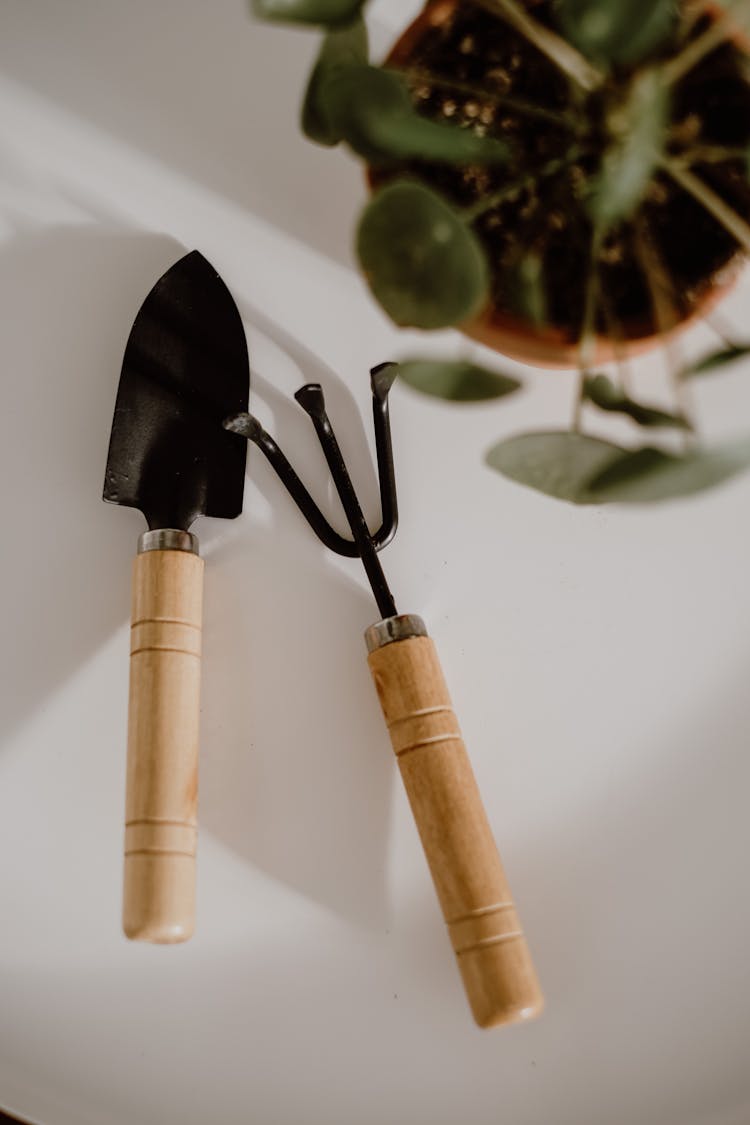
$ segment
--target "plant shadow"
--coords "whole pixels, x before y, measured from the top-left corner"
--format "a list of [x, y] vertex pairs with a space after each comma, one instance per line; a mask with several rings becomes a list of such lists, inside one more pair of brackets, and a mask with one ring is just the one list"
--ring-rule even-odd
[[[393, 774], [392, 756], [367, 668], [363, 632], [377, 615], [370, 593], [348, 576], [361, 570], [358, 560], [337, 561], [319, 544], [259, 451], [250, 449], [248, 507], [254, 530], [230, 552], [220, 552], [207, 566], [200, 823], [242, 857], [361, 926], [380, 927], [386, 912], [386, 857]], [[293, 388], [306, 380], [323, 382], [338, 421], [345, 420], [340, 437], [357, 476], [367, 480], [366, 506], [378, 489], [360, 415], [350, 391], [325, 364], [256, 309], [245, 309], [253, 369], [250, 408], [271, 412], [273, 431], [325, 512], [343, 534], [342, 515], [331, 498], [328, 472], [310, 422], [279, 382]], [[273, 344], [274, 385], [258, 374], [253, 352], [263, 349], [259, 333]], [[253, 494], [261, 497], [273, 515], [264, 523], [252, 517]]]
[[261, 529], [235, 550], [218, 555], [207, 568], [200, 813], [200, 824], [241, 857], [323, 905], [367, 928], [381, 926], [386, 909], [386, 856], [393, 772], [392, 758], [367, 668], [361, 623], [368, 620], [369, 599], [362, 589], [324, 565], [304, 529]]

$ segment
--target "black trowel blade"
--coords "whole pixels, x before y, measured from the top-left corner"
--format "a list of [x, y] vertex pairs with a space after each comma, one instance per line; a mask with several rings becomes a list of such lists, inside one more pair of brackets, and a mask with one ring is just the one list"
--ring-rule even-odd
[[145, 300], [135, 320], [126, 346], [113, 421], [103, 496], [106, 501], [141, 509], [151, 528], [188, 529], [199, 514], [234, 519], [242, 510], [247, 443], [221, 426], [225, 417], [248, 409], [249, 363], [244, 327], [234, 299], [214, 268], [197, 250], [186, 255], [161, 277]]

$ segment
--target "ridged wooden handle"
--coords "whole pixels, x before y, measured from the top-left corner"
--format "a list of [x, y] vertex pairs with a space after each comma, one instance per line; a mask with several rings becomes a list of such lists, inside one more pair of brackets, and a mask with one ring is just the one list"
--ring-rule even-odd
[[482, 1028], [532, 1017], [542, 1011], [543, 997], [452, 706], [434, 644], [426, 635], [384, 644], [369, 655], [369, 663], [403, 779], [452, 942], [474, 1018]]
[[204, 563], [196, 554], [178, 550], [152, 550], [135, 556], [133, 579], [123, 909], [123, 930], [130, 939], [160, 943], [188, 941], [194, 931], [197, 824], [197, 806], [203, 570]]

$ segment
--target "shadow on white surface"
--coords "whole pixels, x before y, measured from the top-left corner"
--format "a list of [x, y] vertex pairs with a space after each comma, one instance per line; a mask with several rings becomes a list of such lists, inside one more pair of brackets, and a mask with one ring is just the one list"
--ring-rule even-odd
[[3, 12], [3, 33], [0, 42], [0, 70], [88, 122], [232, 201], [330, 257], [349, 262], [350, 230], [364, 190], [360, 170], [303, 139], [298, 124], [302, 91], [319, 36], [306, 30], [271, 27], [253, 19], [245, 0], [218, 0], [209, 6], [196, 0], [133, 0], [127, 5], [70, 0], [63, 12], [55, 0], [39, 0], [33, 5], [13, 4]]
[[[201, 772], [201, 824], [243, 858], [330, 909], [368, 928], [381, 926], [387, 911], [385, 878], [393, 772], [392, 754], [367, 667], [363, 631], [378, 615], [371, 594], [347, 576], [361, 573], [356, 558], [339, 567], [313, 534], [259, 451], [250, 447], [249, 476], [274, 515], [264, 526], [254, 520], [252, 486], [245, 505], [252, 528], [240, 544], [207, 564], [207, 632], [204, 671], [204, 727]], [[375, 523], [379, 517], [377, 487], [362, 418], [350, 390], [319, 357], [257, 309], [243, 305], [252, 365], [251, 409], [271, 413], [270, 428], [322, 508], [341, 532], [348, 534], [340, 507], [323, 485], [330, 477], [309, 419], [290, 395], [304, 381], [321, 381], [355, 480], [367, 481], [362, 498]], [[273, 345], [267, 360], [281, 389], [257, 373], [256, 354], [269, 342]]]
[[[391, 762], [366, 665], [362, 631], [375, 615], [369, 595], [335, 569], [257, 453], [249, 461], [280, 514], [277, 523], [248, 534], [247, 545], [237, 542], [238, 532], [253, 527], [201, 521], [197, 526], [208, 552], [201, 824], [244, 858], [333, 909], [370, 925], [383, 919], [385, 852], [389, 819]], [[91, 227], [56, 228], [12, 240], [0, 253], [0, 298], [3, 302], [5, 387], [0, 437], [6, 468], [4, 515], [7, 529], [5, 630], [12, 643], [6, 650], [0, 733], [4, 739], [85, 663], [113, 631], [128, 621], [131, 561], [143, 522], [137, 511], [102, 505], [101, 494], [108, 440], [122, 356], [132, 320], [155, 280], [185, 251], [172, 238]], [[288, 438], [290, 425], [300, 427], [292, 446], [307, 441], [318, 462], [322, 457], [301, 409], [259, 380]], [[359, 416], [349, 392], [327, 371], [327, 387], [347, 410], [350, 428]], [[124, 714], [106, 719], [124, 723]], [[363, 436], [361, 458], [368, 458]]]
[[392, 757], [368, 672], [361, 628], [369, 609], [367, 594], [320, 561], [322, 553], [304, 527], [287, 527], [282, 521], [211, 563], [207, 571], [206, 614], [209, 621], [205, 644], [200, 824], [243, 858], [315, 901], [369, 929], [382, 925], [386, 910], [386, 860], [393, 774]]
[[[0, 1079], [17, 1107], [52, 1124], [180, 1125], [310, 1122], [334, 1125], [379, 1125], [390, 1120], [419, 1125], [453, 1125], [465, 1115], [468, 1091], [475, 1125], [496, 1125], [499, 1120], [539, 1125], [741, 1125], [748, 1103], [747, 1044], [750, 1031], [745, 980], [737, 975], [750, 939], [744, 882], [744, 834], [748, 772], [745, 681], [737, 674], [654, 749], [654, 768], [639, 769], [606, 807], [567, 821], [506, 858], [514, 886], [527, 888], [519, 900], [547, 994], [548, 1008], [540, 1020], [525, 1027], [481, 1033], [472, 1027], [425, 869], [416, 894], [403, 894], [388, 935], [357, 940], [291, 906], [281, 926], [259, 915], [242, 951], [230, 938], [173, 950], [132, 950], [110, 965], [57, 962], [7, 974], [3, 982], [5, 1025], [0, 1028]], [[277, 784], [294, 787], [294, 770], [278, 767]]]
[[[611, 800], [559, 822], [559, 834], [544, 833], [513, 849], [503, 848], [502, 824], [495, 827], [520, 910], [545, 991], [547, 1009], [534, 1025], [497, 1032], [497, 1089], [511, 1119], [545, 1124], [650, 1125], [741, 1125], [750, 1120], [750, 1092], [746, 1063], [750, 1024], [746, 975], [736, 972], [750, 943], [750, 911], [744, 894], [746, 859], [746, 797], [750, 781], [747, 735], [746, 677], [734, 670], [713, 699], [686, 704], [682, 722], [671, 725], [668, 744], [654, 738], [651, 768], [633, 773], [627, 785], [612, 791]], [[420, 1003], [434, 1028], [452, 1019], [446, 937], [425, 871], [423, 891], [395, 908], [395, 924], [400, 931], [402, 1001]], [[465, 1072], [462, 1092], [472, 1086], [472, 1119], [492, 1125], [493, 1115], [489, 1069], [476, 1058], [481, 1080]], [[446, 1112], [431, 1115], [436, 1125], [460, 1119], [460, 1100], [445, 1094]], [[428, 1077], [428, 1059], [409, 1056], [415, 1075], [412, 1091]]]
[[129, 615], [130, 569], [142, 520], [138, 513], [103, 505], [101, 497], [110, 427], [123, 354], [132, 319], [155, 280], [185, 251], [171, 237], [91, 226], [53, 228], [16, 237], [0, 246], [0, 300], [3, 316], [3, 409], [0, 415], [5, 527], [3, 624], [6, 643], [0, 736], [4, 738], [28, 715], [43, 707], [45, 699], [79, 668]]
[[[374, 459], [371, 453], [374, 440], [371, 415], [366, 423], [350, 387], [354, 385], [367, 386], [369, 377], [368, 367], [363, 361], [357, 370], [337, 372], [301, 340], [248, 302], [240, 302], [241, 312], [248, 331], [253, 373], [251, 411], [259, 397], [272, 414], [271, 432], [295, 466], [309, 466], [300, 470], [303, 480], [333, 527], [346, 537], [351, 539], [351, 533], [309, 418], [293, 399], [293, 393], [306, 383], [320, 383], [325, 393], [328, 413], [362, 507], [372, 530], [381, 523], [380, 498]], [[263, 369], [254, 358], [254, 329], [273, 344], [275, 354], [269, 366], [273, 371], [272, 382], [258, 373]], [[280, 486], [271, 489], [271, 503], [285, 513], [293, 502]], [[355, 561], [352, 565], [358, 573], [363, 574], [362, 565]], [[321, 478], [325, 481], [324, 487], [315, 487]], [[283, 367], [278, 361], [280, 356], [284, 359]], [[255, 454], [256, 461], [261, 459], [262, 454]], [[369, 625], [373, 613], [366, 618]]]

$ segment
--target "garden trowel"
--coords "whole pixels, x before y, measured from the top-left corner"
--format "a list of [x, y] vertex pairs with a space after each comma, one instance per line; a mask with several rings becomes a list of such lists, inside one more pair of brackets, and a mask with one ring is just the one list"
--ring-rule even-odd
[[191, 526], [199, 515], [234, 519], [242, 510], [247, 444], [221, 427], [227, 414], [248, 409], [249, 365], [245, 331], [235, 302], [216, 271], [197, 250], [178, 261], [154, 286], [138, 313], [126, 347], [113, 421], [103, 496], [106, 501], [140, 509], [149, 527], [140, 537], [133, 571], [123, 914], [123, 929], [129, 938], [160, 943], [184, 942], [193, 934], [195, 910], [195, 870], [203, 565]]

